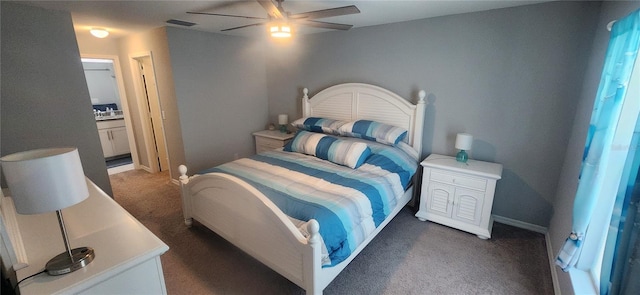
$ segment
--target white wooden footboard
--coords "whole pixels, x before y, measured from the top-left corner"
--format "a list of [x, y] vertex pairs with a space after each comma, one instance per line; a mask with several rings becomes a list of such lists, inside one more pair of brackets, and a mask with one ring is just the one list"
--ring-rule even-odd
[[182, 176], [180, 176], [185, 223], [190, 226], [193, 218], [250, 255], [306, 290], [307, 294], [321, 294], [324, 287], [319, 285], [317, 278], [321, 268], [321, 249], [318, 224], [314, 219], [308, 223], [309, 239], [305, 238], [284, 213], [263, 194], [237, 177], [220, 173], [213, 173], [188, 177], [186, 166], [181, 165], [179, 169]]
[[321, 258], [321, 242], [318, 222], [312, 219], [307, 225], [307, 230], [310, 234], [309, 239], [305, 238], [286, 215], [263, 194], [239, 178], [221, 173], [212, 173], [187, 177], [187, 167], [181, 164], [180, 169], [184, 220], [188, 226], [192, 226], [192, 218], [196, 220], [305, 290], [307, 294], [320, 294], [333, 280], [375, 237], [399, 212], [413, 196], [413, 187], [406, 191], [390, 215], [347, 259], [332, 267], [322, 269]]

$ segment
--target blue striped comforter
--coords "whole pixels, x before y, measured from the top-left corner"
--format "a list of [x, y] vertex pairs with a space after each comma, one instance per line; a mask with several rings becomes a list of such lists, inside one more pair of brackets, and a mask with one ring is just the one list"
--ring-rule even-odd
[[284, 213], [293, 218], [304, 221], [315, 219], [320, 223], [320, 233], [326, 247], [329, 257], [323, 267], [336, 265], [345, 259], [380, 225], [396, 206], [396, 200], [402, 196], [417, 168], [417, 161], [398, 148], [367, 141], [367, 145], [371, 148], [372, 152], [363, 165], [356, 169], [345, 167], [311, 156], [298, 153], [275, 150], [262, 153], [249, 158], [240, 159], [201, 172], [199, 173], [219, 172], [231, 174], [244, 180], [259, 190], [279, 207]]

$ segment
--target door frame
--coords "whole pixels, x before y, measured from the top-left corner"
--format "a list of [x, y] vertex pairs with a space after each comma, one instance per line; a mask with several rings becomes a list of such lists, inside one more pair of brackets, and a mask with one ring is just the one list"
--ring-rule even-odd
[[115, 80], [116, 78], [116, 85], [118, 93], [120, 97], [120, 101], [124, 116], [127, 136], [131, 155], [134, 166], [134, 169], [139, 169], [140, 163], [136, 145], [136, 140], [134, 134], [132, 121], [127, 97], [124, 85], [124, 81], [119, 59], [117, 55], [93, 54], [81, 54], [81, 58], [105, 59], [113, 61]]
[[145, 88], [142, 84], [139, 66], [139, 59], [149, 57], [152, 68], [148, 70], [153, 74], [155, 92], [157, 95], [157, 102], [160, 108], [160, 113], [163, 113], [161, 101], [156, 79], [154, 59], [151, 51], [146, 51], [129, 55], [129, 60], [136, 98], [137, 105], [142, 127], [144, 148], [146, 151], [149, 166], [139, 164], [139, 167], [151, 173], [155, 173], [160, 172], [161, 168], [159, 158], [158, 152], [156, 149], [156, 144], [162, 144], [167, 158], [167, 165], [166, 170], [170, 170], [170, 160], [168, 154], [164, 124], [164, 118], [159, 118], [161, 130], [154, 130], [156, 133], [161, 132], [162, 141], [158, 142], [152, 131], [151, 119], [148, 111], [147, 100], [147, 96], [144, 94]]

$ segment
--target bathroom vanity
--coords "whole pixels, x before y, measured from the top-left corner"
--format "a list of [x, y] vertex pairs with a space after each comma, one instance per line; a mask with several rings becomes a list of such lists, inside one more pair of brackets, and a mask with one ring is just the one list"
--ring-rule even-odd
[[121, 119], [111, 119], [97, 120], [97, 126], [103, 152], [105, 158], [109, 158], [130, 153], [130, 149], [124, 119], [120, 118]]

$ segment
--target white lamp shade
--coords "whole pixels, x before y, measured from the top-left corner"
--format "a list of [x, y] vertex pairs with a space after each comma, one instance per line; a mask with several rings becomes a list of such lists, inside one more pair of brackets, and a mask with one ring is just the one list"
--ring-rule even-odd
[[284, 125], [288, 124], [288, 115], [286, 114], [282, 114], [278, 115], [278, 121], [280, 125]]
[[472, 145], [473, 141], [473, 136], [469, 134], [465, 133], [458, 133], [456, 137], [455, 148], [461, 150], [471, 150]]
[[40, 149], [16, 153], [0, 158], [2, 168], [18, 214], [37, 214], [59, 210], [76, 204], [86, 199], [89, 195], [81, 162], [76, 148], [52, 148], [50, 149]]

